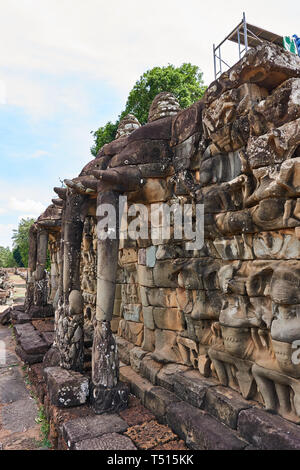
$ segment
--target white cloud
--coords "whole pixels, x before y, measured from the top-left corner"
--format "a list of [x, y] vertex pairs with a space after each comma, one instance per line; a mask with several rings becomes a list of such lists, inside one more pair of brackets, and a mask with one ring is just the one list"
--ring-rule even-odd
[[42, 150], [38, 150], [36, 151], [32, 154], [31, 154], [29, 158], [32, 159], [37, 159], [41, 157], [48, 156], [49, 154], [49, 152]]
[[36, 216], [40, 215], [46, 208], [41, 202], [32, 200], [31, 199], [19, 200], [15, 197], [11, 197], [8, 202], [9, 206], [10, 209], [14, 211], [20, 212], [24, 212], [25, 211], [32, 214], [33, 217]]
[[0, 80], [0, 105], [2, 105], [6, 104], [6, 85], [4, 80]]
[[1, 63], [7, 90], [7, 102], [24, 108], [35, 115], [50, 113], [59, 106], [69, 106], [76, 111], [80, 110], [82, 103], [87, 105], [85, 93], [79, 87], [56, 90], [37, 75], [57, 77], [79, 74], [83, 78], [91, 78], [106, 82], [115, 87], [124, 99], [138, 77], [149, 67], [170, 63], [179, 64], [189, 61], [200, 66], [208, 84], [213, 78], [212, 43], [221, 41], [240, 20], [244, 8], [250, 21], [280, 34], [291, 34], [297, 31], [300, 6], [292, 0], [286, 0], [284, 11], [281, 2], [272, 0], [246, 2], [242, 0], [227, 0], [225, 9], [223, 0], [214, 0], [208, 6], [197, 0], [182, 1], [178, 0], [152, 0], [151, 4], [140, 0], [113, 0], [109, 2], [104, 0], [29, 0], [9, 0], [1, 4], [0, 28], [1, 34], [0, 49]]
[[29, 219], [34, 219], [38, 218], [36, 216], [36, 214], [23, 214], [18, 217], [18, 221], [22, 221], [20, 220], [25, 219], [31, 218]]
[[12, 234], [12, 230], [15, 228], [13, 224], [0, 224], [0, 246], [4, 246], [5, 247], [9, 246], [11, 249], [12, 245], [12, 239], [11, 241]]

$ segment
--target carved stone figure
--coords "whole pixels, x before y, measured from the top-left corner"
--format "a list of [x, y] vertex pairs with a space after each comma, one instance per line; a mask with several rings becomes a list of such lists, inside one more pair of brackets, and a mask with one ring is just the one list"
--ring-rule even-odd
[[[127, 405], [128, 389], [119, 380], [119, 357], [141, 374], [152, 377], [164, 364], [176, 364], [181, 368], [189, 368], [239, 392], [244, 398], [254, 400], [294, 422], [300, 422], [300, 367], [298, 363], [297, 346], [300, 336], [300, 153], [300, 59], [275, 45], [264, 43], [251, 50], [230, 70], [209, 86], [203, 99], [182, 111], [176, 99], [168, 92], [160, 93], [154, 100], [149, 112], [149, 122], [142, 126], [130, 114], [121, 121], [115, 140], [100, 149], [97, 156], [85, 166], [77, 178], [66, 180], [66, 188], [55, 188], [59, 197], [31, 229], [30, 239], [29, 276], [26, 303], [27, 311], [47, 301], [47, 295], [40, 295], [37, 286], [45, 284], [45, 256], [48, 236], [52, 266], [49, 297], [55, 308], [56, 337], [54, 345], [59, 353], [61, 367], [82, 371], [88, 369], [88, 358], [92, 344], [92, 372], [90, 401], [96, 413], [120, 410]], [[170, 208], [176, 204], [190, 214], [193, 229], [196, 225], [197, 204], [204, 204], [204, 246], [191, 250], [187, 248], [188, 236], [174, 237], [180, 224], [173, 213], [169, 220], [159, 215], [161, 202]], [[119, 196], [126, 197], [122, 217], [116, 219], [111, 239], [103, 236], [106, 203], [119, 212]], [[123, 219], [136, 228], [138, 212], [148, 221], [145, 236], [130, 237]]]

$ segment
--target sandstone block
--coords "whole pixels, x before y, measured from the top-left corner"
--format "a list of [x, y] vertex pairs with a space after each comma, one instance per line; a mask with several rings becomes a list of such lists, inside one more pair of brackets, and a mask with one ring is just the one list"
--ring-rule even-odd
[[92, 416], [74, 419], [63, 424], [63, 436], [69, 448], [74, 449], [76, 443], [89, 439], [97, 438], [104, 435], [112, 433], [125, 432], [128, 427], [127, 423], [121, 418], [117, 414], [104, 414], [100, 416]]
[[173, 331], [156, 329], [155, 332], [155, 349], [153, 353], [152, 352], [152, 357], [159, 362], [166, 363], [171, 362], [180, 363], [184, 362], [178, 346], [177, 337], [177, 333]]
[[142, 319], [142, 306], [139, 304], [128, 304], [123, 306], [123, 316], [125, 320], [133, 322], [140, 322]]
[[162, 422], [167, 409], [170, 404], [180, 401], [180, 399], [173, 393], [161, 387], [157, 386], [146, 391], [145, 397], [145, 406], [152, 411], [155, 416]]
[[153, 276], [153, 270], [150, 268], [146, 268], [148, 267], [139, 264], [137, 267], [138, 277], [139, 284], [142, 286], [149, 287], [155, 287], [155, 284]]
[[141, 346], [143, 341], [143, 330], [144, 328], [142, 323], [138, 323], [130, 321], [122, 320], [121, 320], [119, 324], [119, 326], [118, 335], [123, 337], [123, 338], [137, 346]]
[[262, 450], [300, 450], [300, 431], [298, 426], [288, 422], [281, 417], [272, 415], [262, 410], [254, 409], [248, 409], [240, 412], [238, 420], [238, 430], [241, 435], [256, 447]]
[[161, 369], [163, 365], [154, 360], [150, 358], [147, 354], [142, 360], [141, 364], [140, 371], [143, 377], [144, 377], [148, 380], [154, 385], [156, 385], [156, 378], [158, 373]]
[[116, 334], [115, 339], [118, 350], [119, 357], [121, 361], [128, 365], [130, 364], [130, 352], [134, 347], [134, 345], [123, 338], [117, 335]]
[[138, 373], [140, 369], [142, 359], [143, 359], [146, 354], [146, 350], [145, 352], [142, 348], [136, 347], [134, 347], [134, 348], [130, 350], [130, 364], [133, 370]]
[[162, 308], [154, 307], [153, 312], [153, 316], [156, 328], [163, 329], [178, 331], [182, 331], [184, 328], [184, 317], [181, 311], [176, 308]]
[[115, 451], [124, 450], [128, 451], [132, 450], [136, 450], [136, 447], [128, 437], [115, 433], [109, 433], [97, 438], [83, 440], [74, 444], [74, 450], [90, 450], [94, 451], [103, 450], [111, 450]]
[[174, 382], [176, 377], [178, 373], [184, 372], [188, 370], [188, 367], [175, 363], [173, 364], [166, 364], [159, 372], [157, 376], [157, 385], [166, 389], [172, 392], [173, 392], [174, 388]]
[[209, 387], [206, 393], [204, 405], [204, 409], [211, 415], [215, 417], [220, 421], [221, 421], [228, 426], [233, 429], [237, 429], [237, 423], [239, 414], [241, 410], [250, 408], [250, 404], [240, 396], [240, 394], [228, 388], [220, 386], [214, 387]]
[[129, 384], [130, 385], [130, 389], [133, 394], [140, 399], [143, 404], [145, 403], [145, 396], [146, 392], [152, 388], [153, 384], [148, 380], [135, 372], [131, 367], [125, 366], [120, 369], [120, 380]]
[[244, 83], [251, 82], [269, 90], [274, 89], [286, 80], [290, 78], [300, 76], [300, 59], [295, 54], [291, 57], [290, 53], [279, 46], [265, 42], [260, 45], [250, 50], [234, 67], [222, 74], [220, 78], [212, 83], [206, 91], [204, 98], [206, 104], [210, 104], [223, 93], [228, 90], [238, 87]]
[[44, 372], [49, 394], [50, 400], [52, 404], [62, 408], [83, 405], [87, 400], [89, 393], [89, 382], [88, 378], [77, 372], [63, 369], [59, 367], [49, 367], [51, 368], [46, 368]]
[[144, 327], [144, 336], [142, 345], [142, 349], [143, 349], [146, 351], [153, 352], [155, 348], [155, 334], [154, 330]]
[[218, 383], [212, 379], [203, 378], [198, 371], [192, 370], [177, 374], [174, 378], [174, 393], [180, 397], [183, 400], [198, 408], [202, 408], [204, 403], [205, 396], [208, 388], [213, 387]]
[[151, 330], [154, 330], [155, 328], [153, 312], [154, 308], [152, 307], [143, 307], [143, 315], [144, 323], [145, 327]]
[[198, 409], [187, 403], [180, 402], [168, 405], [166, 416], [166, 423], [183, 439], [184, 439], [189, 447], [195, 450], [241, 450], [245, 448], [247, 443], [240, 439], [235, 432], [216, 420], [205, 412]]

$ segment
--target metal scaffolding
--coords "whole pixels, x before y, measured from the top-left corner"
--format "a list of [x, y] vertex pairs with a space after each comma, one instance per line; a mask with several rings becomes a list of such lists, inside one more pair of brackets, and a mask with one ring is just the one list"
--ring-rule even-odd
[[266, 41], [283, 46], [283, 37], [253, 25], [247, 23], [245, 13], [243, 13], [243, 19], [225, 39], [217, 46], [213, 45], [214, 71], [215, 79], [217, 79], [224, 71], [222, 66], [226, 66], [226, 70], [231, 67], [222, 57], [221, 52], [221, 46], [227, 41], [231, 41], [238, 44], [238, 54], [239, 60], [243, 57], [244, 53], [248, 51], [249, 48], [254, 47], [263, 42]]

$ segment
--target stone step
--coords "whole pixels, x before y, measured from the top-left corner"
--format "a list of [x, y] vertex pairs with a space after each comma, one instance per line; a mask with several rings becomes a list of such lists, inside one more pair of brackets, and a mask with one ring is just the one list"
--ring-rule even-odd
[[98, 438], [105, 435], [113, 433], [124, 433], [128, 428], [128, 424], [116, 414], [104, 414], [99, 416], [98, 415], [74, 419], [63, 424], [63, 435], [64, 439], [67, 444], [69, 449], [74, 449], [77, 443], [87, 440]]
[[218, 382], [213, 379], [204, 378], [196, 370], [184, 370], [177, 372], [173, 365], [166, 365], [159, 371], [160, 383], [166, 383], [168, 388], [157, 386], [136, 372], [129, 366], [120, 366], [120, 379], [130, 384], [130, 389], [153, 414], [161, 423], [169, 425], [192, 449], [209, 449], [213, 450], [222, 449], [243, 449], [247, 450], [256, 449], [268, 450], [277, 449], [300, 449], [300, 426], [289, 422], [277, 415], [273, 415], [262, 409], [254, 402], [245, 400], [240, 394], [226, 387], [220, 386]]
[[195, 450], [243, 450], [247, 447], [248, 443], [241, 438], [237, 433], [215, 419], [206, 412], [198, 409], [184, 402], [177, 402], [169, 405], [167, 409], [166, 418], [167, 423], [187, 444], [191, 448]]
[[63, 369], [59, 367], [49, 367], [44, 369], [44, 375], [47, 386], [51, 404], [63, 408], [68, 408], [85, 404], [89, 395], [89, 379], [84, 375], [74, 371]]
[[258, 448], [264, 450], [300, 450], [300, 427], [297, 425], [287, 421], [282, 417], [268, 413], [262, 410], [252, 408], [250, 409], [241, 411], [238, 418], [238, 430], [240, 434], [252, 444]]
[[130, 450], [137, 450], [136, 446], [133, 443], [130, 438], [120, 434], [116, 433], [109, 433], [97, 438], [88, 439], [78, 442], [74, 443], [74, 450], [111, 450], [116, 451], [125, 450], [129, 451]]

